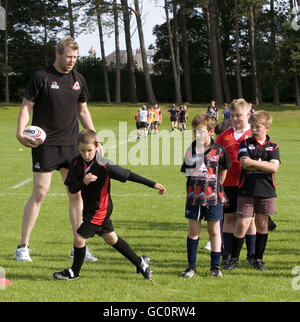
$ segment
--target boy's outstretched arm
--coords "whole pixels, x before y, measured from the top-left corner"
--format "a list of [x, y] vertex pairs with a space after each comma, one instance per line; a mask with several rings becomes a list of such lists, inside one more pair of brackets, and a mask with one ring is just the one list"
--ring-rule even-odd
[[164, 195], [166, 192], [166, 188], [162, 185], [160, 183], [156, 183], [154, 187], [154, 189], [155, 189], [159, 190], [159, 194]]

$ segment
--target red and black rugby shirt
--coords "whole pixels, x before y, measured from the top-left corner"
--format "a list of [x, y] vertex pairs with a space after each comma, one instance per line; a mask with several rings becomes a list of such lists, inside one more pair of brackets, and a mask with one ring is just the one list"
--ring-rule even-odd
[[[92, 223], [100, 226], [107, 219], [108, 219], [112, 211], [113, 206], [110, 194], [110, 179], [114, 179], [123, 182], [128, 180], [149, 186], [150, 187], [154, 188], [155, 184], [156, 183], [117, 165], [107, 159], [99, 157], [98, 152], [97, 155], [91, 162], [86, 163], [80, 155], [72, 160], [65, 184], [68, 188], [70, 193], [76, 193], [80, 191], [83, 201], [83, 221]], [[97, 180], [86, 185], [84, 184], [83, 179], [87, 173], [91, 173], [97, 177]]]

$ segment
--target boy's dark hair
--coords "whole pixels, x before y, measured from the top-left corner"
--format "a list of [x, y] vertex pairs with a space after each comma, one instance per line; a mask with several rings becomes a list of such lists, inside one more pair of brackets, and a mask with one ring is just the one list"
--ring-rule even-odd
[[89, 144], [93, 144], [97, 145], [99, 142], [99, 138], [98, 140], [97, 134], [96, 132], [90, 129], [85, 129], [81, 131], [78, 136], [78, 144], [80, 143]]
[[222, 133], [224, 131], [231, 127], [232, 127], [232, 122], [229, 118], [229, 120], [225, 120], [220, 123], [218, 123], [215, 127], [215, 134], [218, 135]]
[[198, 125], [202, 125], [206, 126], [208, 131], [209, 131], [215, 128], [215, 123], [216, 123], [215, 119], [210, 116], [211, 115], [205, 114], [199, 114], [195, 116], [191, 124], [193, 128], [197, 127]]

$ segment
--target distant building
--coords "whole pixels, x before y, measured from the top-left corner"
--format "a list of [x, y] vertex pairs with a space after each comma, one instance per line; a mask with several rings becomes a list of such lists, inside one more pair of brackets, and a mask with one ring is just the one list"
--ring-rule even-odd
[[[136, 51], [133, 51], [133, 58], [138, 70], [143, 70], [142, 56], [141, 49], [137, 49]], [[147, 61], [150, 73], [154, 73], [154, 68], [153, 70], [154, 65], [153, 58], [156, 52], [156, 50], [148, 50], [146, 51], [147, 55]], [[107, 65], [115, 64], [116, 62], [116, 55], [115, 51], [105, 57], [107, 58], [106, 59]], [[125, 50], [120, 50], [120, 64], [123, 65], [127, 64], [127, 51]]]
[[89, 57], [96, 58], [96, 50], [92, 47], [91, 47], [88, 53], [89, 53]]

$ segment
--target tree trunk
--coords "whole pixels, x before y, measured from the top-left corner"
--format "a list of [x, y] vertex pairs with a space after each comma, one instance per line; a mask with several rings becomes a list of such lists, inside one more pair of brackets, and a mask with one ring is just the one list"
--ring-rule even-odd
[[[7, 67], [8, 65], [8, 33], [7, 26], [8, 8], [8, 0], [5, 0], [5, 38], [4, 43], [5, 47], [4, 52], [5, 50], [5, 63]], [[9, 90], [9, 74], [8, 69], [5, 74], [5, 103], [9, 103], [10, 99]]]
[[165, 6], [164, 7], [166, 16], [166, 20], [168, 32], [169, 43], [171, 59], [172, 67], [173, 71], [173, 75], [175, 91], [175, 96], [177, 106], [182, 104], [182, 98], [181, 93], [180, 84], [178, 80], [177, 70], [176, 66], [174, 50], [173, 42], [173, 38], [171, 30], [169, 15], [168, 6], [168, 1], [166, 0], [164, 2]]
[[300, 89], [299, 78], [297, 74], [296, 75], [296, 71], [294, 75], [295, 81], [296, 97], [296, 106], [300, 106]]
[[72, 6], [72, 1], [70, 0], [68, 0], [68, 16], [69, 22], [70, 38], [71, 36], [74, 40], [75, 36], [74, 22]]
[[181, 87], [181, 83], [180, 74], [181, 76], [180, 67], [180, 55], [178, 37], [179, 39], [178, 32], [178, 20], [177, 5], [177, 1], [175, 0], [172, 1], [173, 9], [173, 30], [172, 34], [173, 36], [174, 52], [176, 67], [177, 73], [177, 77], [179, 84], [180, 88]]
[[101, 13], [100, 12], [99, 3], [100, 2], [96, 1], [96, 9], [98, 28], [99, 32], [100, 44], [102, 60], [103, 68], [104, 86], [106, 103], [110, 104], [111, 103], [110, 96], [109, 83], [108, 79], [107, 66], [105, 54], [104, 41], [102, 25]]
[[119, 35], [118, 16], [117, 4], [117, 0], [114, 0], [114, 17], [115, 37], [115, 42], [116, 54], [115, 79], [115, 103], [120, 105], [121, 101], [121, 93], [120, 88], [121, 84], [120, 67], [120, 54]]
[[221, 73], [222, 85], [223, 90], [225, 98], [225, 101], [229, 103], [231, 102], [231, 96], [228, 82], [226, 74], [226, 70], [225, 68], [223, 51], [221, 43], [220, 31], [219, 26], [219, 11], [217, 2], [215, 0], [214, 6], [216, 13], [216, 21], [215, 19], [217, 34], [217, 38], [219, 57], [219, 64]]
[[211, 0], [208, 6], [207, 14], [209, 31], [209, 46], [210, 60], [212, 80], [213, 98], [216, 102], [219, 105], [224, 103], [221, 76], [220, 78], [221, 73], [219, 61], [219, 48], [217, 36], [216, 21], [216, 14], [215, 1]]
[[271, 37], [270, 35], [271, 41], [271, 54], [270, 52], [272, 59], [272, 68], [273, 88], [273, 103], [276, 105], [280, 105], [280, 100], [279, 96], [277, 68], [278, 64], [278, 60], [276, 46], [276, 30], [274, 16], [274, 0], [270, 1], [271, 22]]
[[236, 58], [236, 76], [237, 86], [238, 98], [242, 98], [243, 96], [242, 84], [241, 77], [241, 64], [240, 47], [239, 38], [240, 40], [239, 21], [239, 0], [235, 0], [235, 38]]
[[[295, 88], [296, 102], [296, 106], [300, 106], [300, 90], [299, 77], [297, 73], [297, 68], [296, 61], [293, 62], [294, 66], [294, 78]], [[292, 0], [290, 0], [290, 5], [291, 11], [294, 8], [294, 4]], [[300, 5], [298, 1], [297, 0], [297, 4]]]
[[43, 44], [44, 49], [44, 53], [45, 65], [46, 67], [49, 63], [48, 50], [47, 51], [48, 45], [47, 47], [48, 39], [48, 26], [47, 21], [48, 23], [48, 17], [46, 0], [43, 1], [44, 9], [43, 7], [44, 11], [43, 23], [44, 31], [44, 41], [43, 39], [44, 45]]
[[192, 92], [190, 78], [190, 67], [189, 58], [188, 41], [187, 37], [186, 20], [186, 14], [184, 6], [181, 3], [181, 22], [182, 32], [183, 52], [183, 71], [184, 83], [185, 97], [185, 101], [191, 103], [193, 100], [192, 96]]
[[249, 18], [250, 26], [250, 38], [251, 58], [252, 79], [252, 103], [256, 105], [258, 105], [262, 103], [260, 98], [260, 94], [258, 77], [257, 62], [256, 55], [256, 51], [255, 30], [255, 9], [253, 4], [249, 5], [250, 20]]
[[148, 63], [147, 60], [147, 55], [146, 51], [145, 46], [143, 31], [141, 16], [139, 6], [138, 0], [134, 0], [135, 10], [135, 12], [137, 23], [139, 38], [140, 45], [142, 57], [143, 69], [145, 79], [145, 83], [148, 100], [149, 104], [153, 105], [157, 103], [153, 90], [150, 76]]
[[121, 0], [122, 7], [124, 20], [125, 41], [126, 41], [127, 60], [127, 64], [129, 81], [129, 88], [130, 102], [132, 103], [136, 103], [138, 102], [136, 89], [136, 85], [133, 56], [131, 43], [130, 28], [130, 18], [128, 8], [128, 4], [127, 0]]

